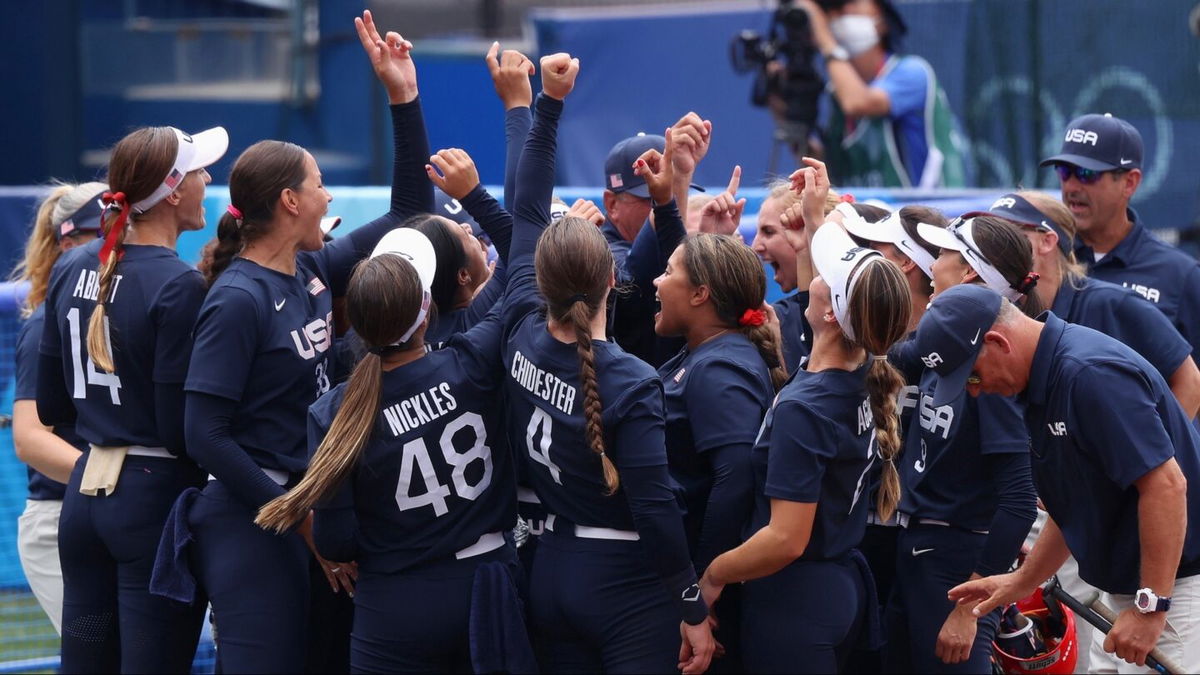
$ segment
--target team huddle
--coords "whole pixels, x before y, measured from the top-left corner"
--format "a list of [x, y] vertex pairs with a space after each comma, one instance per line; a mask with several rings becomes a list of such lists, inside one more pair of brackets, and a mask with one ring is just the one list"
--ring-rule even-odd
[[[558, 133], [581, 63], [562, 52], [533, 61], [494, 45], [486, 59], [505, 111], [507, 158], [503, 202], [487, 194], [466, 151], [429, 149], [410, 44], [396, 33], [379, 34], [368, 11], [354, 24], [389, 100], [395, 147], [389, 211], [337, 238], [324, 222], [331, 200], [313, 155], [291, 142], [260, 140], [239, 155], [228, 178], [231, 201], [197, 269], [175, 253], [178, 234], [203, 228], [206, 169], [226, 153], [229, 135], [219, 127], [191, 135], [169, 126], [136, 129], [113, 148], [105, 182], [58, 186], [43, 203], [21, 272], [31, 285], [18, 351], [14, 440], [30, 471], [30, 503], [22, 519], [21, 554], [34, 592], [62, 635], [62, 672], [188, 671], [209, 606], [222, 672], [992, 672], [1011, 604], [1028, 599], [1048, 577], [1098, 589], [1119, 614], [1111, 630], [1093, 640], [1049, 634], [1025, 671], [1067, 672], [1084, 658], [1095, 671], [1143, 664], [1155, 645], [1189, 672], [1200, 670], [1199, 499], [1187, 484], [1200, 478], [1198, 323], [1191, 313], [1200, 285], [1197, 264], [1154, 238], [1126, 207], [1141, 177], [1142, 141], [1131, 124], [1107, 115], [1075, 119], [1051, 164], [1062, 179], [1064, 201], [1022, 190], [954, 220], [918, 204], [891, 212], [837, 193], [818, 159], [771, 186], [751, 246], [737, 237], [739, 168], [724, 194], [689, 198], [691, 179], [711, 140], [713, 125], [691, 112], [663, 134], [622, 140], [608, 157], [604, 208], [554, 197]], [[768, 305], [765, 261], [788, 296]], [[434, 198], [455, 200], [452, 221]]]

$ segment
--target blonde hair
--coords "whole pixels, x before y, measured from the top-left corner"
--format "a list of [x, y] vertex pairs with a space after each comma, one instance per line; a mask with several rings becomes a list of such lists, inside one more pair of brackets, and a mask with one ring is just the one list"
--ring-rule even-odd
[[1079, 289], [1087, 275], [1086, 266], [1079, 262], [1074, 253], [1074, 244], [1077, 233], [1077, 226], [1073, 215], [1067, 207], [1059, 200], [1041, 192], [1029, 190], [1015, 192], [1016, 195], [1022, 197], [1056, 225], [1067, 237], [1067, 241], [1063, 242], [1066, 248], [1065, 253], [1060, 247], [1059, 266], [1063, 279]]
[[[766, 199], [776, 199], [781, 201], [781, 208], [785, 209], [800, 202], [800, 195], [791, 189], [791, 182], [785, 178], [776, 178], [769, 181], [766, 186], [768, 193]], [[826, 197], [824, 208], [824, 215], [830, 215], [842, 200], [841, 196], [835, 189], [830, 189]]]
[[50, 192], [39, 205], [30, 235], [26, 245], [24, 257], [17, 263], [10, 278], [15, 281], [29, 281], [30, 289], [21, 310], [21, 316], [26, 319], [45, 300], [51, 269], [61, 254], [57, 232], [60, 225], [99, 193], [108, 188], [103, 182], [90, 182], [77, 185], [55, 181]]

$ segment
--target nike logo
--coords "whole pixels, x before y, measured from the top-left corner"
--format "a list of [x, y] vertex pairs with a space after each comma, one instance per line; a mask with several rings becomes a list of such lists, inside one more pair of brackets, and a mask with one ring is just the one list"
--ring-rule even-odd
[[977, 329], [977, 332], [973, 339], [970, 342], [971, 345], [976, 345], [981, 332], [981, 329]]
[[1127, 165], [1133, 163], [1133, 160], [1129, 159], [1121, 159], [1120, 162], [1121, 165]]
[[914, 547], [911, 552], [913, 557], [919, 556], [920, 555], [934, 550], [934, 548], [921, 549], [919, 550]]
[[274, 304], [275, 309], [277, 312], [281, 310], [284, 305], [286, 301], [286, 299], [284, 299], [279, 301]]

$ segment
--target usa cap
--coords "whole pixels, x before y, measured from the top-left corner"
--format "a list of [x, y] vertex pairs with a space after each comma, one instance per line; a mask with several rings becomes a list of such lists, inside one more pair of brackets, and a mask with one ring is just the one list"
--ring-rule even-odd
[[[639, 133], [638, 135], [620, 141], [610, 150], [604, 165], [606, 189], [615, 193], [627, 192], [637, 197], [648, 199], [650, 194], [644, 178], [634, 172], [633, 164], [645, 152], [653, 149], [661, 153], [665, 152], [665, 138], [660, 135]], [[689, 187], [704, 192], [702, 187], [694, 184]]]
[[1039, 165], [1043, 167], [1059, 163], [1066, 163], [1097, 171], [1141, 169], [1143, 160], [1143, 141], [1137, 129], [1124, 120], [1106, 113], [1084, 115], [1075, 119], [1068, 125], [1059, 154], [1042, 161]]
[[1058, 237], [1058, 246], [1065, 256], [1071, 252], [1071, 243], [1073, 239], [1051, 218], [1046, 215], [1030, 202], [1016, 193], [1008, 193], [999, 198], [985, 211], [976, 211], [963, 214], [962, 219], [970, 218], [981, 215], [991, 215], [1018, 224], [1046, 231], [1054, 231]]
[[437, 262], [433, 245], [424, 234], [413, 228], [401, 227], [392, 230], [383, 236], [377, 244], [370, 257], [374, 258], [383, 255], [395, 255], [409, 262], [418, 273], [423, 293], [421, 306], [413, 323], [398, 340], [397, 345], [408, 341], [427, 316], [431, 303], [431, 294], [430, 289], [435, 275]]
[[852, 235], [871, 242], [892, 244], [915, 263], [928, 278], [932, 279], [932, 266], [934, 258], [919, 242], [904, 229], [899, 211], [896, 211], [877, 223], [868, 223], [863, 219], [848, 219], [844, 221], [845, 228]]
[[[826, 223], [813, 235], [811, 249], [813, 263], [817, 272], [830, 288], [833, 311], [844, 334], [851, 340], [856, 340], [850, 321], [849, 306], [854, 287], [872, 257], [884, 261], [881, 253], [873, 249], [859, 246], [842, 227], [832, 223]], [[843, 214], [844, 222], [862, 219], [849, 204], [843, 203], [836, 209]]]
[[963, 392], [983, 344], [982, 336], [991, 328], [999, 314], [1003, 300], [1000, 295], [987, 287], [974, 284], [960, 284], [938, 295], [932, 302], [919, 323], [914, 340], [917, 353], [925, 366], [937, 375], [933, 400], [934, 407], [950, 403]]

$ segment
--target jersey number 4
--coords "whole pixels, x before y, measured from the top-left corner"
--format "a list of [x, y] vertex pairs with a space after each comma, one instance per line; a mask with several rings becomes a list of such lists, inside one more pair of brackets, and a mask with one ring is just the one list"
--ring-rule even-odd
[[[555, 483], [561, 485], [561, 469], [550, 459], [550, 451], [552, 439], [552, 431], [553, 421], [549, 414], [535, 406], [530, 420], [527, 426], [526, 437], [527, 447], [529, 455], [533, 461], [546, 467]], [[535, 448], [534, 438], [540, 432], [540, 441]]]
[[[80, 311], [78, 307], [73, 307], [66, 313], [69, 326], [73, 377], [73, 398], [78, 399], [87, 399], [86, 386], [90, 385], [108, 388], [112, 404], [121, 405], [119, 391], [121, 387], [121, 381], [115, 373], [103, 373], [97, 370], [90, 356], [85, 357], [86, 351], [82, 338]], [[108, 334], [108, 318], [104, 317], [105, 330]], [[111, 346], [111, 337], [107, 336], [106, 343]], [[86, 381], [84, 372], [86, 367]]]
[[[486, 430], [482, 417], [475, 412], [467, 412], [446, 425], [441, 435], [439, 443], [444, 460], [452, 469], [450, 478], [455, 492], [460, 497], [472, 501], [476, 499], [489, 487], [492, 478], [493, 466], [491, 448], [487, 445]], [[403, 446], [399, 480], [396, 492], [396, 503], [401, 511], [432, 505], [436, 516], [442, 516], [450, 511], [446, 500], [451, 494], [451, 486], [440, 482], [424, 438], [415, 438]], [[474, 437], [471, 445], [465, 452], [459, 453], [452, 442], [458, 433], [469, 429]], [[483, 474], [475, 484], [470, 483], [466, 475], [467, 467], [475, 461], [483, 461]], [[424, 491], [416, 494], [411, 493], [414, 482], [422, 484]]]

